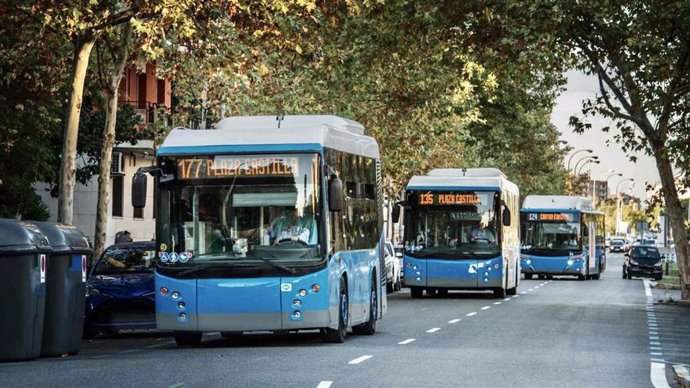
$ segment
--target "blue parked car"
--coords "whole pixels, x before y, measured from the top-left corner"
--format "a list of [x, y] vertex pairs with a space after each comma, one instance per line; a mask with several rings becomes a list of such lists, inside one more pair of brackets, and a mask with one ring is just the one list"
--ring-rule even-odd
[[86, 300], [84, 330], [84, 338], [92, 338], [100, 332], [105, 332], [111, 335], [117, 334], [120, 329], [156, 329], [155, 312], [155, 297], [153, 267], [155, 254], [155, 242], [151, 241], [114, 244], [106, 249], [90, 271], [86, 286]]

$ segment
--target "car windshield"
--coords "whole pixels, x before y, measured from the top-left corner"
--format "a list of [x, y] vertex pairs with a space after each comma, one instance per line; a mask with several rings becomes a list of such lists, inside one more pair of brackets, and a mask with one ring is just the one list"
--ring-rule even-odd
[[657, 248], [651, 247], [638, 246], [638, 247], [633, 248], [632, 253], [632, 257], [640, 259], [649, 259], [660, 260], [660, 254]]
[[404, 249], [406, 254], [416, 257], [432, 257], [452, 259], [474, 258], [478, 255], [488, 256], [496, 255], [499, 250], [499, 244], [496, 225], [495, 197], [499, 194], [495, 192], [467, 191], [459, 191], [444, 193], [418, 192], [408, 192], [408, 202], [412, 208], [404, 213], [406, 217], [405, 242]]
[[155, 250], [151, 248], [113, 247], [109, 247], [103, 254], [97, 264], [94, 271], [95, 274], [110, 274], [140, 272], [152, 272], [155, 255]]
[[622, 240], [612, 240], [611, 243], [613, 245], [624, 245], [624, 241]]
[[323, 260], [321, 229], [322, 217], [320, 203], [319, 156], [315, 154], [285, 155], [252, 155], [200, 157], [179, 159], [165, 158], [161, 162], [178, 178], [167, 184], [161, 184], [158, 239], [161, 246], [159, 265], [175, 268], [214, 264], [247, 266], [267, 264], [266, 260], [295, 264], [312, 263]]
[[[523, 251], [577, 251], [581, 250], [580, 224], [578, 215], [571, 213], [521, 213], [522, 229], [522, 241]], [[611, 243], [616, 245], [616, 239]]]

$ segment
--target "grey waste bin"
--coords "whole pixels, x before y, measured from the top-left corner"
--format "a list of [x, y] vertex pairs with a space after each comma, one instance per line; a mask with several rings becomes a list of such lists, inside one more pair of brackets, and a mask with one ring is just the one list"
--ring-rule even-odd
[[84, 316], [86, 271], [86, 266], [92, 255], [92, 251], [84, 234], [75, 227], [44, 222], [34, 222], [49, 239], [52, 250], [47, 265], [46, 299], [41, 356], [57, 356], [65, 354], [75, 354], [80, 350]]
[[40, 356], [45, 304], [45, 295], [47, 274], [46, 269], [51, 249], [47, 238], [35, 224], [9, 219], [0, 219], [0, 294], [3, 298], [0, 307], [0, 361], [28, 360]]

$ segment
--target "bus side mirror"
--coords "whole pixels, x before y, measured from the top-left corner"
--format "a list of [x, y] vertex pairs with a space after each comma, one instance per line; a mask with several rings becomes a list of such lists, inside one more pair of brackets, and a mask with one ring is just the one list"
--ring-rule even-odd
[[401, 211], [400, 210], [400, 205], [396, 203], [393, 207], [392, 210], [391, 218], [393, 223], [398, 223], [399, 221]]
[[509, 209], [508, 208], [504, 208], [502, 212], [502, 222], [504, 226], [510, 226], [511, 224], [511, 214]]
[[137, 172], [134, 176], [132, 182], [132, 206], [135, 208], [144, 208], [146, 205], [147, 183], [147, 178], [145, 173]]
[[329, 180], [328, 187], [328, 200], [329, 210], [333, 212], [337, 212], [342, 211], [343, 207], [343, 188], [342, 181], [336, 175], [332, 175]]

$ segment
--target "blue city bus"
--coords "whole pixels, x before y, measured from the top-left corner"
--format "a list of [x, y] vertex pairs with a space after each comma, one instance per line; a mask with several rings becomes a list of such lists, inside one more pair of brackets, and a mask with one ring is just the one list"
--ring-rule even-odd
[[413, 298], [418, 298], [424, 295], [447, 294], [449, 290], [491, 290], [496, 298], [516, 294], [519, 281], [519, 229], [517, 220], [510, 220], [518, 215], [519, 207], [519, 190], [500, 170], [492, 168], [474, 168], [470, 169], [436, 169], [423, 176], [414, 176], [407, 185], [403, 202], [404, 214], [404, 248], [403, 252], [404, 272], [404, 286], [409, 287]]
[[155, 268], [156, 322], [158, 330], [173, 331], [178, 345], [200, 344], [204, 332], [220, 332], [226, 338], [253, 331], [281, 333], [319, 329], [325, 342], [343, 342], [349, 328], [356, 334], [373, 334], [386, 309], [386, 274], [384, 270], [381, 177], [379, 149], [375, 139], [365, 135], [362, 124], [335, 116], [262, 116], [225, 118], [212, 130], [173, 129], [157, 152], [155, 165], [139, 171], [133, 181], [133, 206], [145, 207], [146, 173], [155, 177], [156, 237], [157, 259]]
[[554, 196], [530, 195], [525, 198], [521, 212], [521, 268], [527, 280], [536, 275], [543, 278], [555, 275], [568, 275], [577, 276], [579, 280], [592, 279], [599, 279], [606, 267], [604, 214], [595, 210], [590, 199], [574, 196]]

